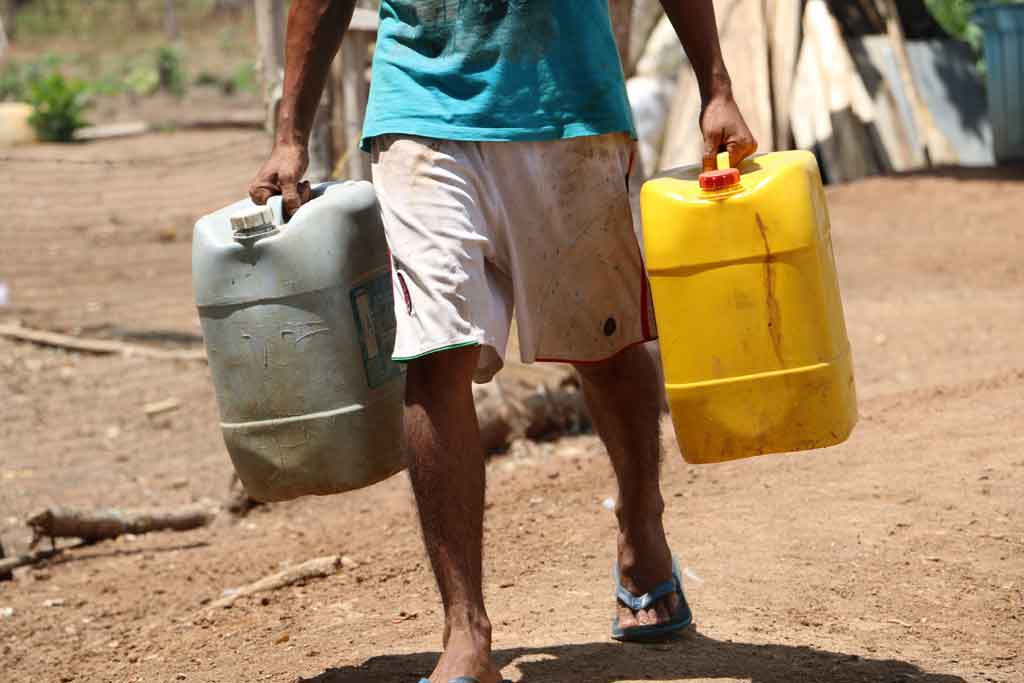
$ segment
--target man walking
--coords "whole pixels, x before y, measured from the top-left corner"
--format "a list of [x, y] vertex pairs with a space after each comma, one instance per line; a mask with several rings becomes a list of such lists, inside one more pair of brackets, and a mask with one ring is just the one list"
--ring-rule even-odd
[[[485, 471], [470, 382], [488, 380], [501, 366], [514, 311], [523, 361], [557, 361], [576, 365], [593, 420], [610, 456], [618, 483], [617, 604], [612, 636], [621, 640], [651, 640], [685, 628], [692, 619], [663, 529], [659, 471], [659, 382], [654, 364], [640, 344], [656, 337], [644, 266], [633, 229], [627, 187], [635, 135], [606, 0], [383, 0], [363, 146], [372, 156], [373, 175], [392, 256], [398, 330], [394, 358], [407, 364], [405, 441], [423, 535], [444, 606], [443, 653], [429, 681], [496, 683], [502, 678], [491, 659], [491, 626], [482, 595], [482, 535]], [[295, 210], [310, 196], [304, 175], [310, 129], [331, 62], [353, 13], [355, 0], [292, 0], [289, 18], [285, 83], [275, 148], [249, 189], [257, 204], [281, 193], [287, 213]], [[757, 147], [735, 103], [720, 50], [711, 0], [661, 0], [697, 75], [703, 103], [701, 116], [706, 166], [725, 148], [734, 166]]]

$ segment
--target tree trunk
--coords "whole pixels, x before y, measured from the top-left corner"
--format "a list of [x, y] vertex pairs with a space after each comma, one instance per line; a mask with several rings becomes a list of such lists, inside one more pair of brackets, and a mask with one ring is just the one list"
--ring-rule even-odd
[[15, 20], [17, 7], [16, 0], [0, 0], [0, 41], [3, 40], [2, 34], [6, 34], [6, 42], [13, 42], [16, 37], [16, 29]]
[[165, 0], [165, 16], [164, 25], [166, 37], [170, 40], [177, 40], [179, 33], [176, 11], [176, 4], [175, 0]]

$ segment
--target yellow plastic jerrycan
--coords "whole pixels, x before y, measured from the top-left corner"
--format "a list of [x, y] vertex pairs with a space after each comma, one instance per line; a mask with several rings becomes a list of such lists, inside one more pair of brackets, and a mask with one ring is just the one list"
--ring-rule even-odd
[[743, 162], [739, 168], [702, 173], [697, 165], [667, 171], [643, 185], [641, 201], [647, 264], [654, 300], [667, 393], [678, 441], [684, 458], [691, 463], [710, 463], [770, 453], [811, 449], [838, 444], [847, 438], [858, 419], [851, 357], [834, 263], [826, 201], [815, 157], [804, 150], [765, 154]]

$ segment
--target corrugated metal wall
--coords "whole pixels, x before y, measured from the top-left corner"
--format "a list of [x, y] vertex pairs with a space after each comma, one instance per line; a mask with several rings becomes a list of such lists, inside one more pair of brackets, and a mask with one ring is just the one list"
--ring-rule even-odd
[[997, 162], [1024, 162], [1024, 5], [1011, 5], [990, 5], [979, 8], [978, 12], [985, 30], [985, 55], [988, 73], [988, 93], [989, 109], [993, 132], [994, 151]]

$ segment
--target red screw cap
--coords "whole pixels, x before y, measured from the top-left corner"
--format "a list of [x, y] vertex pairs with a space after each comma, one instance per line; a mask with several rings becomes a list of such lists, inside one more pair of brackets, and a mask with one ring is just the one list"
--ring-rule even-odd
[[699, 186], [706, 191], [715, 191], [725, 189], [740, 183], [741, 176], [739, 170], [735, 168], [724, 169], [704, 172], [699, 175]]

